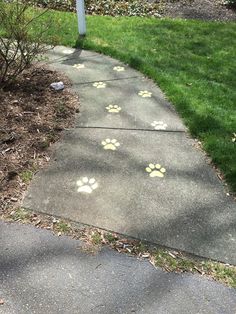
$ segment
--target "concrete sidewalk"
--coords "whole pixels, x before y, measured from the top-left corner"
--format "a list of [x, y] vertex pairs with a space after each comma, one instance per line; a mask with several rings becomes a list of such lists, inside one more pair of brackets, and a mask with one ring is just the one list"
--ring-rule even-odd
[[81, 110], [76, 120], [76, 128], [65, 132], [63, 141], [56, 146], [55, 158], [46, 170], [39, 172], [33, 181], [23, 204], [26, 208], [71, 219], [75, 221], [118, 232], [123, 234], [228, 263], [236, 264], [236, 230], [235, 226], [236, 210], [235, 202], [225, 192], [222, 184], [211, 167], [207, 163], [204, 154], [194, 146], [194, 141], [190, 139], [182, 122], [171, 105], [157, 86], [138, 72], [108, 57], [91, 52], [75, 50], [57, 46], [49, 55], [48, 63], [54, 68], [67, 74], [73, 82], [73, 90], [79, 94], [81, 102]]
[[96, 313], [108, 314], [117, 313], [124, 314], [128, 313], [163, 314], [231, 314], [236, 312], [236, 297], [235, 290], [226, 287], [213, 281], [196, 275], [167, 273], [160, 269], [156, 269], [148, 262], [105, 248], [95, 255], [81, 251], [81, 242], [64, 236], [58, 237], [50, 232], [27, 225], [0, 223], [0, 299], [4, 299], [4, 304], [0, 306], [0, 314], [51, 314]]

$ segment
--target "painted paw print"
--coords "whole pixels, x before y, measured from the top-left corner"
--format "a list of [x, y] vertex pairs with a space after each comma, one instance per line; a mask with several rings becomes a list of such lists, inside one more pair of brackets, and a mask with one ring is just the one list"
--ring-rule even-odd
[[236, 143], [236, 133], [233, 133], [232, 142], [235, 143]]
[[152, 93], [148, 91], [144, 90], [145, 91], [141, 91], [137, 94], [140, 96], [144, 98], [148, 98], [149, 96], [149, 99], [152, 95]]
[[93, 85], [94, 87], [99, 88], [105, 88], [106, 87], [106, 83], [102, 82], [95, 82]]
[[85, 68], [85, 65], [83, 64], [74, 64], [73, 67], [79, 70]]
[[146, 169], [147, 173], [148, 172], [150, 177], [164, 177], [164, 173], [166, 172], [166, 169], [162, 167], [162, 166], [158, 164], [154, 165], [155, 164], [149, 164], [149, 165]]
[[125, 68], [121, 66], [115, 66], [113, 69], [113, 70], [118, 72], [125, 71]]
[[150, 124], [154, 127], [155, 130], [166, 130], [167, 126], [167, 124], [162, 121], [152, 121], [154, 122]]
[[70, 49], [65, 49], [61, 52], [64, 54], [68, 54], [66, 55], [71, 54], [74, 52], [74, 51]]
[[89, 194], [93, 192], [98, 186], [98, 185], [95, 179], [93, 178], [89, 179], [88, 177], [84, 177], [77, 181], [77, 183], [78, 189], [76, 190], [80, 193], [84, 192], [85, 193], [89, 193]]
[[113, 151], [117, 149], [118, 146], [119, 148], [120, 144], [116, 139], [108, 139], [110, 138], [107, 139], [103, 141], [102, 142], [103, 148], [106, 150], [113, 150]]
[[121, 107], [120, 107], [117, 105], [110, 105], [106, 107], [106, 108], [109, 113], [119, 113], [121, 111]]

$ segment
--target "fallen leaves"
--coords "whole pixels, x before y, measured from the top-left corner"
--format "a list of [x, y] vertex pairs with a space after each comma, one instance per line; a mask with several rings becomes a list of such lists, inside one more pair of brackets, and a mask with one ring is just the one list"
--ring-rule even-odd
[[97, 254], [104, 245], [116, 250], [117, 252], [126, 254], [147, 260], [154, 267], [160, 267], [168, 272], [176, 272], [181, 273], [186, 272], [197, 273], [210, 277], [227, 285], [235, 287], [236, 283], [236, 267], [230, 265], [204, 260], [196, 260], [179, 251], [167, 249], [157, 248], [143, 243], [139, 240], [125, 238], [121, 235], [96, 228], [82, 227], [60, 219], [44, 214], [40, 214], [28, 211], [24, 209], [19, 209], [11, 212], [8, 216], [0, 217], [6, 220], [17, 221], [23, 223], [31, 223], [37, 228], [43, 228], [51, 231], [59, 237], [63, 235], [67, 235], [80, 240], [78, 249], [82, 250], [89, 254]]

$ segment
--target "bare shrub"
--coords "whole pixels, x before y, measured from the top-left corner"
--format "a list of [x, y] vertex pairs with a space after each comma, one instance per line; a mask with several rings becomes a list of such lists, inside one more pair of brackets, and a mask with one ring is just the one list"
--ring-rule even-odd
[[45, 33], [51, 25], [48, 19], [42, 18], [42, 17], [48, 10], [41, 10], [36, 14], [31, 8], [28, 1], [13, 0], [13, 1], [0, 0], [0, 85], [1, 87], [11, 82], [28, 67], [31, 65], [34, 60], [48, 49], [48, 47], [44, 42]]

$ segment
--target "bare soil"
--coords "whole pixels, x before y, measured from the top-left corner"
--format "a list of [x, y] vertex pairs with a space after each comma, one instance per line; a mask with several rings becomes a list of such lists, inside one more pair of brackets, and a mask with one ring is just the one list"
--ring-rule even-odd
[[[78, 111], [78, 97], [69, 91], [70, 83], [67, 78], [45, 67], [39, 66], [26, 70], [12, 85], [0, 90], [0, 192], [0, 212], [15, 207], [19, 203], [26, 188], [34, 173], [41, 167], [50, 160], [50, 149], [51, 144], [58, 140], [62, 131], [66, 128], [73, 126], [75, 112]], [[63, 81], [66, 87], [63, 91], [55, 91], [50, 88], [50, 84], [59, 81]]]

